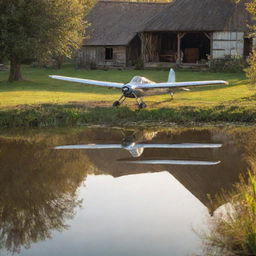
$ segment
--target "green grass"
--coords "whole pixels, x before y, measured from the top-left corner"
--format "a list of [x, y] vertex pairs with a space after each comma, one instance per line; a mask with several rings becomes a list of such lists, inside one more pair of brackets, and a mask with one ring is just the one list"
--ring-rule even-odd
[[12, 83], [7, 83], [8, 72], [0, 71], [0, 127], [41, 126], [71, 125], [92, 123], [103, 124], [126, 125], [130, 123], [146, 122], [158, 124], [165, 122], [187, 123], [192, 122], [248, 122], [252, 123], [256, 121], [256, 111], [255, 107], [256, 97], [255, 92], [243, 73], [223, 73], [197, 72], [178, 70], [176, 76], [178, 81], [209, 80], [220, 79], [229, 81], [229, 87], [224, 85], [195, 88], [189, 92], [177, 91], [173, 100], [167, 95], [145, 97], [144, 99], [148, 106], [145, 110], [137, 111], [134, 99], [128, 99], [123, 106], [117, 109], [112, 109], [112, 103], [120, 97], [120, 90], [89, 86], [50, 79], [48, 75], [53, 74], [101, 80], [120, 82], [129, 82], [133, 76], [140, 75], [157, 82], [167, 81], [168, 71], [146, 70], [75, 70], [71, 65], [66, 65], [63, 69], [59, 70], [42, 69], [23, 66], [24, 81]]
[[[138, 75], [144, 76], [156, 82], [162, 82], [167, 80], [168, 71], [144, 70], [111, 70], [107, 71], [99, 70], [76, 70], [71, 66], [66, 66], [60, 70], [56, 70], [32, 68], [25, 66], [23, 70], [24, 81], [11, 84], [7, 82], [8, 72], [0, 71], [0, 96], [1, 94], [0, 108], [7, 108], [25, 104], [40, 104], [44, 103], [63, 104], [71, 102], [90, 102], [97, 106], [102, 106], [103, 100], [108, 107], [120, 96], [120, 91], [115, 89], [102, 88], [61, 81], [50, 79], [47, 75], [54, 74], [92, 79], [121, 82], [129, 82], [133, 76]], [[240, 73], [217, 73], [203, 72], [177, 71], [176, 76], [178, 81], [208, 80], [215, 79], [220, 79], [230, 81], [230, 86], [216, 86], [196, 88], [189, 92], [181, 91], [177, 91], [173, 101], [170, 100], [170, 96], [166, 95], [145, 97], [145, 100], [148, 104], [149, 108], [168, 107], [174, 107], [187, 105], [192, 106], [210, 106], [224, 104], [236, 103], [238, 100], [240, 104], [250, 105], [255, 102], [240, 99], [251, 97], [256, 92], [249, 88], [244, 74]], [[132, 105], [136, 102], [132, 99], [128, 99], [126, 104]]]

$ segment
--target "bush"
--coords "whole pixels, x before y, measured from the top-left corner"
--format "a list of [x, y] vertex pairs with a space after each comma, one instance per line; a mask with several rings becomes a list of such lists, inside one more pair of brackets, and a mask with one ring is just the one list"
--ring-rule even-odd
[[253, 52], [248, 59], [248, 61], [249, 67], [245, 69], [247, 77], [248, 77], [253, 84], [256, 84], [256, 51], [253, 51]]
[[209, 66], [211, 71], [216, 72], [243, 72], [246, 67], [248, 66], [246, 60], [243, 58], [239, 56], [231, 57], [233, 56], [227, 56], [223, 59], [211, 59], [209, 62]]

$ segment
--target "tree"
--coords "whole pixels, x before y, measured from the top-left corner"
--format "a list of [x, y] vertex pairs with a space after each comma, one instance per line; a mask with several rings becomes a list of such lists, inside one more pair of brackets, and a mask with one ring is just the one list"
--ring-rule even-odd
[[[247, 10], [251, 15], [253, 25], [250, 25], [250, 30], [252, 31], [250, 36], [254, 38], [256, 35], [256, 27], [255, 23], [256, 17], [256, 0], [233, 0], [237, 3], [242, 2], [244, 3]], [[254, 85], [256, 82], [256, 52], [254, 48], [253, 51], [248, 59], [248, 61], [249, 67], [245, 69], [247, 76]]]
[[87, 0], [4, 0], [0, 0], [0, 8], [1, 12], [0, 17], [0, 51], [2, 55], [9, 59], [10, 63], [10, 69], [9, 80], [10, 82], [22, 79], [21, 70], [21, 64], [24, 59], [31, 59], [44, 60], [51, 56], [71, 56], [72, 52], [80, 47], [83, 38], [83, 34], [86, 24], [83, 19], [86, 12], [91, 6], [93, 1]]
[[[248, 60], [249, 67], [245, 70], [248, 78], [250, 79], [253, 84], [255, 84], [256, 82], [256, 52], [254, 48], [253, 51], [251, 55]], [[246, 7], [248, 11], [252, 16], [252, 19], [255, 21], [256, 18], [256, 1], [254, 0], [250, 0], [246, 5]], [[256, 35], [256, 25], [251, 25], [251, 29], [253, 32], [252, 31], [251, 37], [255, 37]], [[254, 21], [254, 24], [256, 23]]]

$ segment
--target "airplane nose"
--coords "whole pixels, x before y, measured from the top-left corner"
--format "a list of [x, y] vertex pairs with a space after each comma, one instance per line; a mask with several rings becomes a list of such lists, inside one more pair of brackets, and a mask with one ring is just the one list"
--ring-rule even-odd
[[126, 86], [125, 85], [122, 89], [122, 92], [124, 96], [130, 95], [132, 93], [132, 89], [130, 87]]

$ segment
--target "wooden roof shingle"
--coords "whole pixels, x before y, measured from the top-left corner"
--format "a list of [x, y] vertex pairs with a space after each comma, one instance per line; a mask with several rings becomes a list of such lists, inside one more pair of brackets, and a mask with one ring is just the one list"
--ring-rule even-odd
[[107, 45], [111, 46], [118, 45], [127, 45], [133, 39], [136, 34], [144, 28], [146, 24], [152, 17], [161, 12], [169, 5], [166, 3], [150, 3], [126, 2], [104, 1], [99, 1], [93, 8], [88, 15], [86, 19], [91, 25], [87, 30], [85, 34], [89, 36], [89, 38], [84, 40], [84, 44], [88, 45]]
[[162, 13], [152, 18], [150, 22], [144, 27], [144, 31], [230, 31], [234, 32], [238, 31], [243, 32], [247, 32], [249, 29], [247, 24], [251, 23], [250, 16], [245, 7], [245, 0], [241, 1], [240, 3], [236, 4], [234, 0], [174, 0]]

